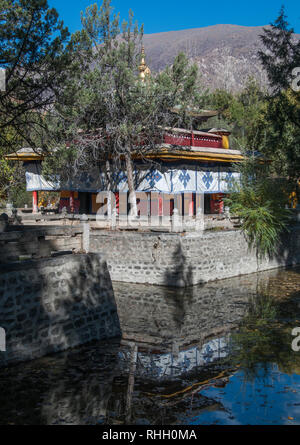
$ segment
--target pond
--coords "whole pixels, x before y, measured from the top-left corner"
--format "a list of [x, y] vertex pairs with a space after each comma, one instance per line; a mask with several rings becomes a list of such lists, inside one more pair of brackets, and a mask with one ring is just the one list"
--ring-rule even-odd
[[276, 270], [213, 282], [187, 289], [117, 283], [113, 284], [122, 331], [122, 338], [104, 342], [98, 342], [41, 359], [0, 370], [0, 424], [107, 424], [111, 425], [134, 424], [152, 425], [269, 424], [300, 424], [300, 353], [292, 350], [292, 329], [300, 325], [300, 267], [283, 270]]

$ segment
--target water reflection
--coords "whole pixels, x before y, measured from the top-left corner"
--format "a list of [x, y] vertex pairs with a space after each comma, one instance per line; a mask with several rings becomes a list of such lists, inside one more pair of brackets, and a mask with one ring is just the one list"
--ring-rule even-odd
[[187, 289], [175, 289], [152, 286], [113, 283], [122, 331], [122, 339], [96, 343], [21, 365], [1, 370], [0, 424], [130, 424], [248, 423], [300, 423], [300, 402], [298, 395], [300, 380], [300, 355], [291, 350], [291, 327], [300, 326], [300, 267], [286, 271], [276, 271], [215, 282]]

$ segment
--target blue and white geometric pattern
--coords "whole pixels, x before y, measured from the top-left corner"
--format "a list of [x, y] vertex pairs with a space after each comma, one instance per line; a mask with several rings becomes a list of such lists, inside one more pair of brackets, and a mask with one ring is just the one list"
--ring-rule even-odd
[[[145, 377], [148, 373], [152, 376], [154, 375], [158, 377], [181, 376], [183, 371], [185, 372], [190, 372], [197, 367], [205, 365], [221, 358], [225, 358], [228, 354], [228, 345], [229, 341], [227, 337], [222, 337], [208, 341], [202, 347], [196, 346], [192, 347], [186, 350], [179, 351], [176, 355], [171, 351], [164, 353], [158, 353], [150, 354], [147, 352], [139, 352], [138, 359], [142, 366]], [[128, 362], [129, 358], [129, 353], [124, 353], [119, 353], [119, 360]]]
[[232, 189], [234, 183], [234, 179], [233, 174], [232, 172], [228, 172], [226, 176], [225, 181], [226, 181], [228, 185], [228, 189]]
[[179, 179], [182, 184], [183, 184], [184, 188], [185, 190], [187, 186], [187, 185], [189, 182], [191, 178], [189, 174], [186, 170], [187, 169], [183, 170], [182, 170], [179, 176]]
[[220, 171], [220, 181], [219, 186], [220, 190], [224, 191], [225, 192], [230, 192], [236, 183], [239, 182], [240, 176], [240, 174], [236, 172], [228, 171]]
[[162, 175], [157, 171], [150, 171], [146, 176], [145, 178], [148, 182], [150, 187], [153, 188], [157, 182], [158, 182], [162, 179]]
[[113, 173], [112, 177], [113, 181], [114, 184], [119, 185], [123, 182], [127, 181], [127, 176], [124, 171], [121, 171]]
[[[136, 191], [143, 191], [147, 192], [151, 191], [169, 193], [195, 192], [206, 193], [222, 193], [230, 192], [230, 187], [233, 182], [239, 181], [240, 174], [232, 171], [227, 166], [213, 166], [209, 167], [200, 165], [196, 166], [192, 165], [168, 165], [161, 170], [157, 169], [139, 170], [140, 180], [136, 182]], [[29, 162], [25, 164], [26, 174], [26, 185], [28, 191], [75, 190], [74, 191], [95, 193], [107, 190], [107, 184], [106, 174], [96, 169], [78, 175], [72, 183], [66, 184], [60, 184], [59, 178], [52, 182], [48, 181], [42, 176], [40, 165], [35, 162]], [[113, 175], [113, 190], [123, 192], [128, 191], [127, 177], [125, 171], [119, 171]]]
[[209, 190], [214, 178], [213, 177], [212, 173], [209, 171], [208, 170], [202, 178], [202, 180], [207, 190]]
[[196, 187], [196, 172], [195, 168], [193, 169], [189, 168], [185, 166], [181, 166], [177, 169], [173, 169], [170, 173], [170, 185], [171, 193], [178, 193], [186, 191], [187, 192], [193, 192]]

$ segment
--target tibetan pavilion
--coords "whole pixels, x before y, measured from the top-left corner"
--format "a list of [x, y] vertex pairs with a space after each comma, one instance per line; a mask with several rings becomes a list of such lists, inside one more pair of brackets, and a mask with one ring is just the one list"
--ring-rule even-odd
[[[238, 173], [233, 171], [233, 164], [244, 159], [240, 151], [231, 149], [229, 140], [230, 132], [223, 129], [213, 128], [202, 131], [192, 131], [180, 128], [165, 128], [163, 142], [153, 155], [147, 154], [150, 163], [134, 159], [137, 199], [139, 192], [157, 194], [157, 205], [151, 208], [150, 201], [146, 212], [150, 215], [166, 216], [172, 214], [173, 209], [170, 205], [170, 195], [184, 195], [183, 205], [188, 207], [190, 216], [196, 215], [196, 194], [204, 194], [204, 213], [223, 213], [223, 198], [230, 188], [230, 183], [238, 177]], [[76, 213], [95, 214], [100, 206], [97, 202], [97, 193], [106, 190], [104, 175], [101, 171], [101, 167], [79, 175], [76, 179], [67, 185], [47, 181], [41, 174], [42, 170], [43, 155], [41, 150], [34, 150], [30, 148], [23, 148], [15, 153], [8, 155], [6, 159], [24, 162], [26, 174], [26, 183], [27, 191], [31, 191], [33, 195], [33, 212], [38, 212], [38, 192], [43, 191], [55, 191], [60, 192], [60, 210], [66, 207], [68, 213]], [[117, 211], [121, 193], [128, 194], [127, 178], [125, 172], [121, 172], [114, 177], [114, 192], [116, 197]], [[201, 124], [218, 115], [217, 111], [203, 110], [194, 117]], [[144, 81], [146, 76], [150, 74], [150, 69], [146, 66], [143, 51], [140, 69], [140, 78]]]
[[[229, 189], [231, 181], [238, 177], [238, 173], [234, 172], [232, 168], [233, 163], [244, 159], [240, 151], [230, 149], [229, 142], [229, 132], [218, 129], [212, 129], [208, 131], [190, 131], [183, 129], [165, 129], [164, 141], [159, 151], [152, 156], [156, 164], [135, 161], [135, 176], [137, 196], [138, 192], [157, 193], [159, 197], [159, 214], [166, 215], [163, 207], [164, 195], [177, 194], [183, 194], [190, 197], [190, 215], [196, 214], [195, 197], [197, 193], [204, 193], [204, 199], [205, 213], [223, 213], [223, 203], [222, 199]], [[60, 209], [66, 207], [70, 213], [83, 213], [92, 214], [97, 212], [98, 206], [96, 200], [97, 193], [105, 190], [104, 172], [94, 170], [87, 173], [83, 173], [74, 181], [66, 186], [49, 182], [41, 175], [43, 156], [38, 151], [30, 148], [24, 148], [15, 153], [8, 155], [7, 159], [20, 161], [24, 163], [26, 174], [26, 188], [33, 193], [33, 210], [38, 212], [38, 191], [55, 191], [60, 192]], [[114, 192], [118, 203], [119, 194], [128, 192], [127, 180], [125, 172], [120, 172], [115, 179]], [[200, 113], [205, 120], [214, 113], [210, 111]]]

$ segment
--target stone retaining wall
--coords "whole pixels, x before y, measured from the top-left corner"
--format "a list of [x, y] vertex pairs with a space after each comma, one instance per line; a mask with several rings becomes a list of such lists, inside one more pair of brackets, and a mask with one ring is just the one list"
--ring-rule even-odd
[[50, 353], [59, 351], [94, 340], [110, 338], [120, 336], [120, 329], [116, 306], [110, 278], [105, 261], [101, 255], [95, 254], [87, 255], [70, 255], [40, 260], [35, 260], [0, 266], [0, 326], [6, 330], [6, 352], [0, 352], [0, 365], [37, 358]]
[[250, 251], [242, 231], [229, 231], [194, 233], [165, 233], [113, 232], [92, 232], [90, 239], [90, 251], [103, 253], [106, 257], [112, 280], [116, 281], [138, 283], [144, 283], [182, 287], [251, 273], [300, 263], [300, 226], [295, 226], [283, 239], [279, 252], [273, 257], [257, 261], [255, 251]]
[[7, 231], [0, 233], [0, 264], [3, 264], [16, 261], [25, 257], [34, 259], [50, 257], [61, 252], [69, 251], [77, 252], [81, 251], [83, 247], [82, 240], [83, 229], [79, 226], [52, 227], [16, 226], [10, 226]]

